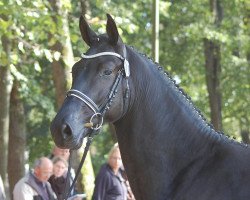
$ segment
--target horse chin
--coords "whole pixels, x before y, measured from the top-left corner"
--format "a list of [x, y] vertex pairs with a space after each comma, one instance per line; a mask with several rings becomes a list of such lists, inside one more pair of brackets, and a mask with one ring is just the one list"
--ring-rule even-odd
[[69, 143], [65, 145], [67, 145], [69, 149], [76, 150], [80, 148], [81, 148], [81, 147], [83, 143], [84, 138], [88, 136], [86, 135], [89, 135], [89, 130], [85, 128], [84, 128], [83, 132], [75, 137], [73, 138], [71, 138], [73, 139], [67, 142]]
[[69, 145], [69, 149], [74, 150], [75, 150], [79, 149], [82, 145], [83, 142], [81, 141], [82, 142], [73, 143]]
[[82, 132], [64, 140], [65, 139], [61, 138], [58, 141], [58, 138], [54, 138], [54, 140], [56, 144], [59, 148], [75, 150], [79, 149], [82, 146], [84, 138], [89, 134], [89, 133], [88, 129], [84, 128], [83, 132]]

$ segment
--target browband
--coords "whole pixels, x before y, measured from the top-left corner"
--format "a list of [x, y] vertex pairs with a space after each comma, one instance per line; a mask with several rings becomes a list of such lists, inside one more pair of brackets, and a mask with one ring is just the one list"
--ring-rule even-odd
[[124, 62], [124, 65], [125, 75], [127, 79], [130, 75], [130, 69], [128, 60], [124, 58], [124, 57], [117, 53], [113, 52], [100, 52], [102, 53], [98, 53], [91, 55], [81, 54], [82, 59], [83, 58], [88, 58], [86, 59], [93, 58], [101, 56], [115, 56], [119, 58]]

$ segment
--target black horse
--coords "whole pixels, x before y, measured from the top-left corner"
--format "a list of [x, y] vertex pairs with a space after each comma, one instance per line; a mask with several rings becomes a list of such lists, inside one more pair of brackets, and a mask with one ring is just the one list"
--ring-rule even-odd
[[54, 141], [59, 147], [75, 149], [80, 147], [84, 137], [101, 127], [103, 119], [114, 124], [123, 160], [131, 186], [137, 200], [250, 200], [250, 150], [246, 145], [238, 143], [218, 133], [207, 123], [188, 98], [161, 67], [123, 43], [120, 37], [115, 23], [111, 16], [107, 15], [108, 19], [106, 28], [107, 34], [97, 35], [89, 26], [82, 16], [80, 20], [80, 29], [83, 40], [91, 47], [72, 68], [73, 81], [72, 86], [61, 108], [52, 123], [51, 130]]

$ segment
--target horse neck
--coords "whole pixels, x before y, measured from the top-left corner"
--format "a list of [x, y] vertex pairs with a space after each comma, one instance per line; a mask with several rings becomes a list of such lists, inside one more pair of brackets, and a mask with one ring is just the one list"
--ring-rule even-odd
[[[132, 88], [129, 110], [124, 117], [115, 124], [116, 126], [118, 138], [124, 149], [129, 147], [132, 155], [135, 152], [142, 152], [153, 156], [152, 149], [156, 152], [164, 151], [166, 159], [166, 162], [171, 162], [179, 157], [181, 159], [183, 156], [193, 158], [201, 155], [192, 155], [197, 154], [206, 153], [205, 149], [210, 147], [215, 141], [218, 134], [213, 134], [214, 130], [210, 128], [202, 118], [194, 107], [180, 91], [176, 86], [171, 79], [158, 70], [154, 63], [140, 55], [136, 53], [130, 61], [131, 69]], [[172, 152], [175, 152], [174, 158]], [[127, 143], [128, 147], [124, 147]]]

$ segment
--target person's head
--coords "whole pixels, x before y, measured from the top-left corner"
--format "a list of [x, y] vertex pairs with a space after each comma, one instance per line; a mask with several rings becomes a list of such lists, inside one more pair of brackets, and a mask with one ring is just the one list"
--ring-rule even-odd
[[45, 157], [43, 157], [39, 158], [39, 159], [35, 161], [34, 166], [34, 174], [37, 178], [39, 180], [42, 182], [46, 182], [49, 178], [53, 172], [53, 164], [51, 160]]
[[61, 177], [67, 170], [68, 165], [67, 161], [63, 158], [59, 156], [55, 156], [57, 157], [54, 157], [52, 161], [53, 163], [53, 173], [55, 177]]
[[54, 146], [52, 153], [54, 156], [59, 156], [63, 158], [67, 161], [69, 159], [70, 153], [69, 149], [62, 149], [56, 146]]
[[110, 151], [108, 155], [108, 163], [115, 173], [117, 172], [122, 165], [121, 155], [120, 154], [120, 150], [118, 144], [116, 143]]

